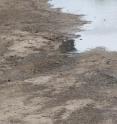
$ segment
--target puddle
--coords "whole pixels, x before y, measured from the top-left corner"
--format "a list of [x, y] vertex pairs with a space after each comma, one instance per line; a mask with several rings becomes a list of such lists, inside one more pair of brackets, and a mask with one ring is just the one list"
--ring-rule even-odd
[[91, 24], [88, 24], [83, 27], [82, 26], [83, 31], [77, 33], [81, 35], [81, 38], [75, 39], [75, 47], [79, 52], [83, 52], [97, 47], [102, 47], [107, 49], [108, 50], [113, 51], [117, 51], [117, 0], [68, 0], [52, 0], [51, 3], [52, 5], [53, 3], [54, 7], [60, 7], [64, 9], [62, 10], [69, 13], [80, 14], [84, 14], [85, 16], [84, 15], [85, 20], [90, 21], [91, 21]]

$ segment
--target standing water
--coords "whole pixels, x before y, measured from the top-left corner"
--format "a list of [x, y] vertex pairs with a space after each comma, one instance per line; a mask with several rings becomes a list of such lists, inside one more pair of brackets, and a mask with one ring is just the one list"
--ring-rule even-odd
[[84, 51], [92, 49], [98, 47], [103, 47], [111, 51], [117, 51], [117, 0], [52, 0], [51, 2], [55, 7], [59, 7], [63, 8], [63, 11], [66, 12], [77, 14], [81, 14], [85, 15], [85, 20], [90, 21], [91, 21], [91, 24], [88, 24], [83, 27], [83, 30], [85, 30], [77, 34], [79, 34], [81, 35], [81, 39], [76, 39], [75, 44], [76, 49], [80, 52], [84, 52]]

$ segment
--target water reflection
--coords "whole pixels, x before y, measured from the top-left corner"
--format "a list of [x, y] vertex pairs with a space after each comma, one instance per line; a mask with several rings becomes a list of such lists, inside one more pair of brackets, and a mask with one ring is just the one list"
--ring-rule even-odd
[[53, 5], [54, 3], [55, 7], [62, 7], [64, 12], [65, 11], [68, 12], [82, 14], [86, 14], [85, 19], [89, 21], [92, 21], [92, 23], [84, 26], [84, 27], [82, 28], [86, 30], [81, 32], [80, 33], [82, 37], [82, 40], [76, 39], [75, 45], [78, 50], [78, 51], [83, 52], [83, 51], [97, 47], [106, 47], [108, 50], [117, 51], [117, 0], [68, 0], [53, 0], [52, 3]]

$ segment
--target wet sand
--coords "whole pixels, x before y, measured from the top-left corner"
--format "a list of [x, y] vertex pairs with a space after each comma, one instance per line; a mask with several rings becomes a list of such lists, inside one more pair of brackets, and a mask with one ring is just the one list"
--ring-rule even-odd
[[73, 38], [76, 37], [73, 32], [80, 31], [80, 27], [87, 22], [80, 20], [80, 16], [76, 15], [61, 13], [59, 9], [53, 9], [48, 5], [47, 0], [22, 0], [18, 1], [14, 0], [0, 0], [0, 124], [117, 124], [117, 109], [116, 105], [117, 101], [117, 52], [108, 52], [101, 48], [95, 49], [91, 51], [82, 53], [81, 54], [71, 53], [68, 51], [74, 50]]

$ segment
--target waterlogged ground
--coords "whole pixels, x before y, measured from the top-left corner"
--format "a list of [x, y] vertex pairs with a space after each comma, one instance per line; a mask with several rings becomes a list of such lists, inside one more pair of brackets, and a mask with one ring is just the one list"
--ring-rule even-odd
[[[18, 1], [14, 0], [0, 0], [0, 124], [117, 124], [117, 52], [109, 52], [102, 48], [94, 49], [88, 52], [79, 53], [75, 53], [67, 52], [74, 49], [74, 39], [77, 36], [72, 33], [80, 31], [80, 27], [87, 22], [81, 21], [81, 16], [78, 16], [70, 14], [61, 13], [60, 9], [52, 9], [49, 4], [47, 0], [22, 0]], [[69, 3], [70, 0], [66, 2]]]
[[115, 51], [117, 51], [117, 12], [117, 1], [115, 0], [74, 0], [70, 1], [64, 0], [53, 0], [52, 3], [57, 7], [62, 7], [64, 12], [69, 12], [77, 14], [82, 14], [86, 16], [82, 18], [88, 20], [86, 21], [91, 21], [91, 23], [86, 25], [83, 27], [81, 28], [86, 31], [84, 31], [80, 32], [81, 36], [81, 40], [77, 39], [76, 40], [75, 44], [77, 49], [79, 52], [83, 52], [90, 49], [98, 47], [104, 47], [108, 50]]

